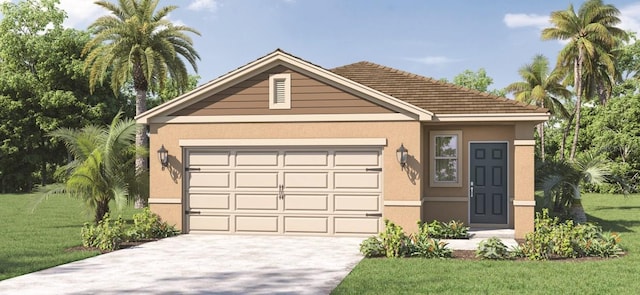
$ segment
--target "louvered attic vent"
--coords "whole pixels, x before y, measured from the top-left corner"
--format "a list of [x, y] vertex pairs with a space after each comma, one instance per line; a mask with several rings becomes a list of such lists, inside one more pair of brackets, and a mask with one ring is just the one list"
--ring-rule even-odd
[[291, 74], [274, 74], [269, 77], [269, 105], [270, 109], [291, 109]]

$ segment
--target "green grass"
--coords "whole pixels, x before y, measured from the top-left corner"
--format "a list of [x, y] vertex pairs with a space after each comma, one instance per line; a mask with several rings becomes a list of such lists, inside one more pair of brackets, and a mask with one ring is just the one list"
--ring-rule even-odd
[[[65, 251], [70, 248], [81, 245], [80, 230], [84, 222], [93, 220], [91, 216], [85, 210], [81, 201], [60, 195], [50, 197], [39, 203], [42, 198], [42, 193], [32, 194], [6, 194], [0, 195], [0, 281], [9, 278], [66, 263], [97, 255], [98, 251]], [[130, 219], [136, 209], [128, 208], [122, 211], [123, 218]]]
[[640, 287], [640, 195], [632, 195], [626, 198], [618, 195], [597, 195], [591, 194], [583, 196], [583, 204], [590, 221], [599, 223], [604, 229], [619, 232], [622, 238], [621, 245], [629, 253], [623, 257], [605, 260], [559, 261], [472, 261], [419, 259], [363, 259], [331, 294], [518, 294], [636, 294]]

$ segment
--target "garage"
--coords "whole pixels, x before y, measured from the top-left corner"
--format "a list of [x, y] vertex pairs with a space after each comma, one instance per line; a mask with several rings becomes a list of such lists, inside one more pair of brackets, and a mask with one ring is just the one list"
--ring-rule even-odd
[[188, 233], [223, 233], [339, 235], [368, 235], [378, 233], [381, 225], [382, 207], [382, 147], [270, 147], [266, 146], [252, 147], [187, 147], [184, 152], [186, 166], [185, 181], [186, 191], [185, 222]]

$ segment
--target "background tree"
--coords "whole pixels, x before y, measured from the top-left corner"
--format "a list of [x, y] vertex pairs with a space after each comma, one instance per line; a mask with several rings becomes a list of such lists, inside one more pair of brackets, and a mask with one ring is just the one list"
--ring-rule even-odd
[[45, 134], [59, 127], [78, 127], [91, 122], [108, 121], [124, 104], [116, 99], [108, 89], [97, 88], [94, 95], [90, 95], [87, 79], [82, 70], [81, 50], [89, 39], [87, 33], [61, 27], [66, 15], [58, 9], [56, 0], [28, 0], [30, 1], [8, 2], [0, 4], [0, 12], [3, 16], [0, 22], [0, 106], [0, 188], [0, 192], [23, 192], [30, 191], [36, 181], [43, 185], [51, 181], [50, 176], [58, 165], [66, 161], [66, 154], [63, 147], [54, 143]]
[[[559, 98], [563, 98], [567, 99], [571, 96], [571, 92], [561, 83], [563, 77], [559, 72], [555, 71], [549, 73], [548, 59], [541, 55], [536, 55], [533, 59], [532, 63], [525, 65], [519, 69], [519, 73], [523, 80], [520, 82], [514, 82], [506, 87], [506, 91], [514, 94], [516, 100], [530, 104], [546, 108], [553, 114], [558, 114], [562, 117], [568, 117], [567, 112]], [[545, 122], [538, 124], [538, 132], [540, 139], [540, 154], [543, 161], [545, 160], [545, 135], [544, 130]]]
[[[488, 88], [493, 82], [493, 78], [487, 75], [485, 68], [480, 68], [477, 72], [467, 69], [453, 78], [453, 84], [454, 84], [478, 91], [483, 92], [502, 97], [506, 96], [506, 91], [502, 89], [495, 89], [489, 90]], [[451, 83], [445, 78], [439, 80], [446, 83]]]
[[547, 40], [551, 39], [568, 40], [567, 45], [559, 52], [557, 67], [572, 72], [574, 92], [576, 97], [575, 106], [575, 120], [574, 137], [570, 155], [570, 160], [575, 158], [579, 134], [581, 109], [584, 92], [584, 73], [596, 73], [598, 64], [606, 66], [609, 75], [615, 75], [614, 60], [611, 51], [618, 45], [620, 40], [626, 38], [626, 32], [614, 26], [621, 22], [619, 18], [620, 11], [612, 5], [604, 5], [601, 0], [588, 0], [582, 4], [577, 14], [571, 4], [567, 10], [552, 12], [550, 20], [554, 26], [543, 30], [542, 39]]
[[147, 175], [143, 171], [135, 169], [134, 163], [136, 155], [136, 149], [134, 142], [136, 131], [136, 123], [131, 119], [121, 119], [123, 113], [118, 113], [109, 126], [89, 125], [80, 129], [61, 128], [50, 133], [50, 135], [64, 142], [68, 150], [73, 157], [72, 161], [60, 169], [62, 175], [68, 174], [63, 187], [54, 192], [64, 192], [84, 201], [88, 208], [94, 211], [94, 219], [97, 224], [110, 211], [109, 202], [114, 201], [118, 208], [122, 208], [131, 197], [148, 191], [146, 179]]
[[[179, 91], [184, 91], [189, 84], [187, 69], [183, 58], [197, 71], [196, 62], [200, 57], [193, 47], [192, 39], [185, 33], [192, 33], [199, 35], [197, 31], [186, 26], [172, 24], [166, 16], [178, 6], [157, 7], [160, 0], [119, 0], [117, 5], [107, 1], [97, 1], [96, 3], [112, 13], [107, 16], [100, 17], [89, 28], [94, 35], [93, 39], [85, 46], [86, 62], [85, 67], [89, 72], [91, 90], [101, 83], [111, 74], [110, 84], [115, 93], [131, 79], [136, 95], [136, 116], [147, 110], [146, 99], [148, 92], [163, 88], [166, 78], [171, 77]], [[146, 130], [140, 129], [136, 135], [136, 144], [142, 147], [147, 146]], [[147, 169], [146, 157], [138, 156], [135, 164], [138, 170]], [[142, 198], [136, 202], [139, 206], [144, 202]]]

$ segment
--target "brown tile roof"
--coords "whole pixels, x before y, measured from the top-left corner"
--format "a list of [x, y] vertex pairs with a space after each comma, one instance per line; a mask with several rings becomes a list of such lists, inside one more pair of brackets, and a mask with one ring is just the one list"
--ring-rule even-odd
[[478, 114], [501, 113], [547, 113], [546, 109], [522, 103], [517, 101], [488, 94], [414, 74], [368, 62], [358, 62], [329, 70], [339, 75], [387, 94], [436, 114]]

